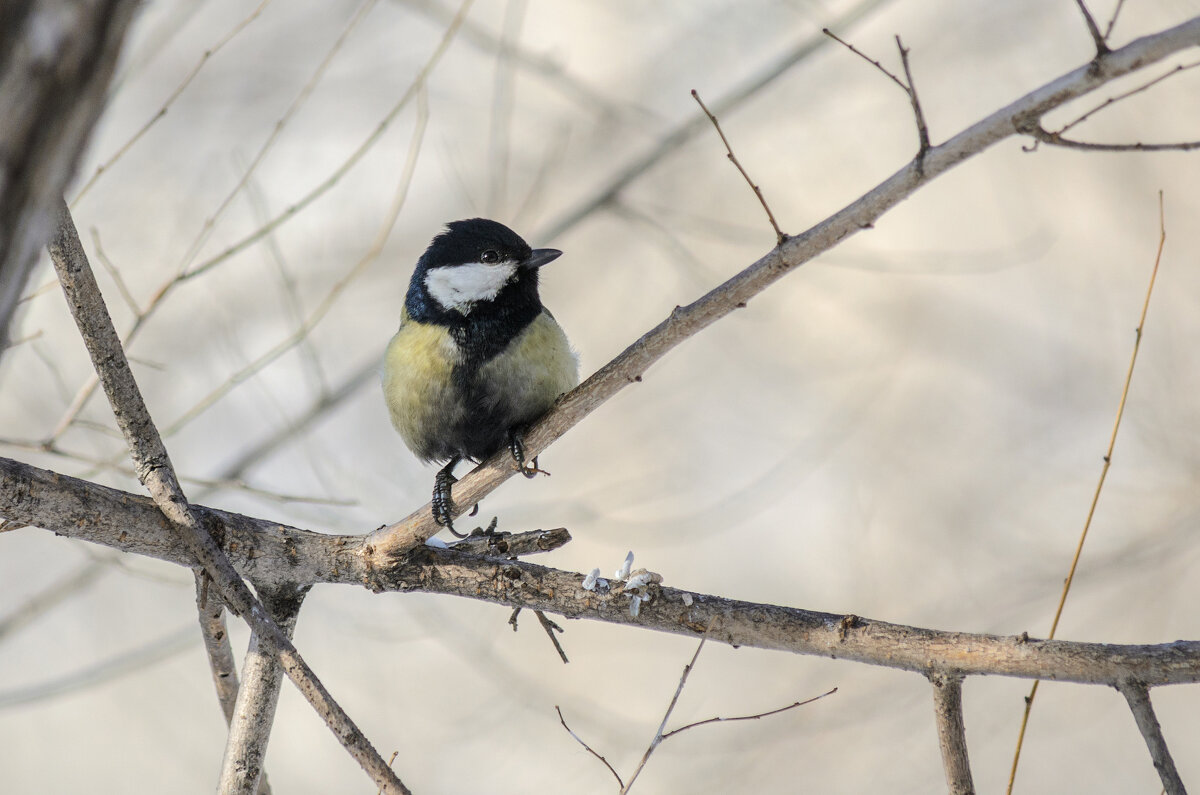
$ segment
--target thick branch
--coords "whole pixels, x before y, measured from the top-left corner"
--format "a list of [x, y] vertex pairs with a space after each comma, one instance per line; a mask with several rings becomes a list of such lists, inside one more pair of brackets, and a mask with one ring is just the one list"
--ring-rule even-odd
[[[1000, 141], [1019, 134], [1033, 134], [1045, 114], [1117, 78], [1147, 66], [1185, 48], [1200, 45], [1200, 15], [1176, 27], [1138, 39], [1056, 79], [985, 118], [940, 145], [929, 149], [861, 198], [800, 235], [788, 239], [747, 268], [687, 307], [677, 307], [668, 317], [562, 399], [524, 438], [526, 450], [531, 457], [540, 453], [592, 411], [628, 385], [641, 381], [643, 373], [676, 345], [747, 303], [777, 280], [861, 230], [871, 228], [879, 217], [931, 180]], [[371, 533], [368, 554], [378, 555], [377, 566], [386, 566], [386, 560], [420, 544], [440, 530], [426, 505], [401, 521]], [[455, 484], [454, 501], [460, 506], [473, 506], [515, 473], [510, 457], [504, 451], [487, 460]]]
[[[1148, 645], [1108, 645], [931, 630], [842, 615], [740, 601], [670, 588], [659, 588], [634, 619], [630, 614], [627, 594], [582, 589], [583, 575], [529, 564], [424, 547], [382, 568], [372, 567], [376, 556], [362, 553], [363, 537], [319, 534], [200, 506], [192, 506], [206, 525], [221, 528], [222, 544], [235, 568], [261, 588], [263, 583], [333, 583], [362, 585], [378, 591], [419, 591], [457, 595], [494, 603], [696, 637], [712, 622], [710, 641], [851, 660], [920, 673], [988, 674], [1118, 686], [1122, 681], [1137, 680], [1149, 686], [1200, 682], [1200, 640]], [[188, 566], [195, 565], [193, 557], [148, 499], [0, 457], [0, 516], [68, 536]]]
[[969, 762], [962, 708], [962, 677], [955, 674], [929, 676], [933, 691], [934, 710], [939, 742], [949, 793], [953, 795], [971, 795], [975, 792]]
[[[263, 763], [274, 720], [283, 672], [277, 655], [263, 645], [256, 634], [251, 637], [243, 668], [243, 683], [237, 694], [237, 702], [227, 741], [218, 788], [221, 795], [266, 795], [260, 783], [265, 782]], [[291, 638], [307, 588], [299, 590], [289, 588], [282, 591], [264, 590], [260, 592], [273, 617]]]
[[0, 5], [0, 353], [6, 345], [11, 317], [42, 247], [51, 235], [56, 205], [75, 172], [81, 152], [102, 109], [117, 56], [137, 3], [133, 0], [27, 0], [20, 2], [7, 1]]
[[248, 622], [261, 641], [276, 653], [289, 676], [347, 750], [386, 792], [408, 793], [404, 785], [316, 677], [283, 632], [252, 593], [185, 498], [160, 437], [138, 389], [66, 205], [60, 199], [58, 226], [48, 249], [68, 303], [132, 455], [138, 475], [172, 529], [213, 582], [225, 604]]

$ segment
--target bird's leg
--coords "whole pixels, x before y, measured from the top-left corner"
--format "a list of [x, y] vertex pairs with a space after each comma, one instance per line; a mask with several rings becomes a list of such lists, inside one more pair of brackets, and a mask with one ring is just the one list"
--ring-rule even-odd
[[436, 474], [431, 503], [432, 513], [436, 523], [445, 527], [458, 538], [466, 537], [455, 530], [452, 523], [455, 507], [452, 500], [451, 487], [458, 479], [453, 475], [453, 469], [461, 459], [455, 456]]
[[525, 462], [525, 452], [522, 438], [525, 428], [512, 428], [508, 434], [509, 450], [514, 460], [517, 470], [527, 478], [533, 478], [538, 474], [551, 475], [548, 471], [539, 468], [536, 455], [531, 462], [532, 466], [527, 466]]

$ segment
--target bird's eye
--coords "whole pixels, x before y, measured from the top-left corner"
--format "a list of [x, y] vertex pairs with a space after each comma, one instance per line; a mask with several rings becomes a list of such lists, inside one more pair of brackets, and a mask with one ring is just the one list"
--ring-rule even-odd
[[500, 261], [500, 256], [498, 252], [494, 250], [485, 250], [480, 257], [480, 262], [487, 264], [494, 264]]

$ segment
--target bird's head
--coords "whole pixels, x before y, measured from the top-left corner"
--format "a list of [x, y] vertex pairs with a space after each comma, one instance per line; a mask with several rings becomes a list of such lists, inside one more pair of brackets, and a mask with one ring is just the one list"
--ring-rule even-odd
[[508, 299], [537, 300], [537, 276], [539, 268], [560, 256], [562, 252], [555, 249], [533, 249], [519, 236], [505, 225], [486, 219], [477, 218], [450, 222], [443, 233], [434, 238], [415, 268], [405, 305], [411, 318], [434, 317], [448, 313], [466, 316], [479, 307]]

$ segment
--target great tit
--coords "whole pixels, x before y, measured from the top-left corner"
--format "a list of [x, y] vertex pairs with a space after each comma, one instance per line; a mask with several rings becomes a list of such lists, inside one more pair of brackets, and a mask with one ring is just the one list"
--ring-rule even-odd
[[533, 249], [518, 235], [499, 222], [477, 218], [452, 222], [432, 242], [416, 264], [408, 289], [399, 329], [386, 349], [382, 386], [393, 424], [409, 449], [422, 461], [447, 462], [435, 478], [432, 505], [435, 521], [454, 532], [450, 487], [456, 480], [452, 470], [463, 459], [479, 462], [508, 445], [519, 470], [529, 478], [538, 472], [536, 460], [526, 467], [521, 439], [523, 429], [546, 412], [561, 394], [578, 385], [578, 360], [559, 324], [540, 301], [538, 287], [539, 269], [563, 253], [555, 249]]

